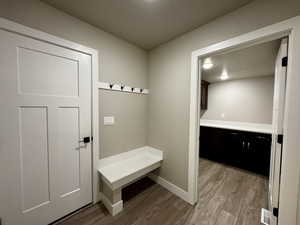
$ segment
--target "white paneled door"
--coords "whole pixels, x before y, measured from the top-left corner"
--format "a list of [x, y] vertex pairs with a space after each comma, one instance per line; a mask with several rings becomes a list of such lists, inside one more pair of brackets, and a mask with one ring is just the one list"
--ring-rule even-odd
[[[273, 123], [272, 121], [273, 129], [272, 137], [271, 160], [270, 166], [269, 189], [269, 208], [271, 212], [275, 211], [279, 209], [280, 180], [281, 172], [282, 150], [282, 144], [280, 140], [278, 140], [280, 135], [284, 135], [284, 119], [285, 105], [286, 91], [287, 69], [287, 65], [283, 65], [284, 61], [288, 54], [288, 38], [281, 39], [281, 44], [277, 56], [275, 66], [275, 73], [273, 111]], [[277, 216], [272, 215], [271, 218], [270, 225], [275, 225], [278, 223]]]
[[0, 101], [1, 105], [0, 120], [1, 127], [0, 146], [0, 216], [3, 225], [42, 225], [47, 224], [71, 212], [92, 202], [92, 164], [91, 143], [80, 142], [81, 138], [91, 136], [91, 56], [41, 41], [2, 30], [0, 30]]

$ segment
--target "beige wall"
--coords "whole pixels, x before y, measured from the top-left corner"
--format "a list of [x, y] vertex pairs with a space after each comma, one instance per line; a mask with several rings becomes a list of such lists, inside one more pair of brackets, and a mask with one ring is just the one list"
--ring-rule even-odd
[[[137, 47], [98, 29], [45, 4], [36, 0], [0, 0], [0, 16], [39, 30], [91, 47], [99, 51], [99, 75], [100, 81], [109, 82], [123, 83], [130, 86], [147, 88], [147, 52]], [[147, 101], [147, 97], [139, 95], [133, 95], [100, 91], [100, 115], [102, 116], [107, 114], [115, 116], [117, 123], [113, 126], [100, 126], [101, 156], [106, 156], [146, 145], [147, 121], [146, 107]], [[103, 118], [100, 118], [100, 124], [103, 124]]]
[[[125, 150], [131, 150], [146, 145], [147, 138], [146, 140], [147, 132], [146, 134], [147, 120], [147, 95], [141, 95], [128, 93], [114, 92], [105, 90], [101, 90], [99, 94], [100, 103], [101, 101], [100, 107], [103, 106], [99, 113], [101, 118], [100, 125], [100, 131], [104, 131], [101, 135], [101, 139], [106, 141], [100, 142], [101, 156], [104, 157], [114, 155], [120, 153]], [[115, 126], [103, 126], [103, 116], [111, 116], [112, 114], [115, 118]]]
[[188, 162], [189, 109], [191, 51], [237, 36], [300, 14], [300, 1], [296, 0], [288, 0], [284, 1], [276, 0], [257, 0], [233, 12], [182, 36], [159, 47], [150, 52], [149, 61], [149, 85], [151, 92], [149, 99], [149, 118], [148, 143], [152, 146], [164, 150], [165, 158], [160, 174], [164, 178], [184, 189], [187, 190]]
[[[187, 178], [189, 105], [190, 59], [192, 51], [262, 27], [300, 14], [300, 0], [257, 0], [231, 13], [217, 19], [212, 22], [182, 36], [155, 49], [149, 53], [149, 62], [147, 66], [147, 53], [132, 45], [36, 0], [0, 0], [0, 16], [13, 20], [17, 22], [84, 45], [97, 49], [99, 53], [100, 81], [119, 82], [138, 87], [147, 87], [147, 70], [149, 74], [149, 81], [150, 93], [149, 97], [141, 96], [131, 96], [112, 93], [100, 92], [100, 115], [115, 115], [116, 125], [112, 127], [105, 127], [101, 125], [100, 136], [102, 150], [101, 154], [108, 155], [120, 152], [141, 146], [147, 143], [152, 146], [163, 150], [165, 159], [160, 174], [164, 178], [187, 191]], [[99, 121], [103, 123], [103, 117]], [[120, 140], [121, 144], [115, 141]]]
[[208, 86], [208, 108], [202, 115], [201, 119], [235, 121], [241, 122], [264, 123], [271, 124], [272, 122], [273, 101], [274, 89], [274, 76], [265, 76], [267, 77], [251, 78], [227, 81], [212, 83]]

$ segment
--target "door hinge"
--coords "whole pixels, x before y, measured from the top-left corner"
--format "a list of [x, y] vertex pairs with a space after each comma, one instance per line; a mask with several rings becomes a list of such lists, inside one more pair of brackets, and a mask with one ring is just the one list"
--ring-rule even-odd
[[278, 136], [277, 134], [277, 143], [282, 144], [283, 142], [283, 134], [279, 134]]
[[278, 217], [279, 211], [279, 209], [277, 208], [273, 208], [273, 216]]
[[287, 67], [288, 63], [288, 57], [286, 56], [287, 57], [283, 57], [282, 60], [282, 67]]

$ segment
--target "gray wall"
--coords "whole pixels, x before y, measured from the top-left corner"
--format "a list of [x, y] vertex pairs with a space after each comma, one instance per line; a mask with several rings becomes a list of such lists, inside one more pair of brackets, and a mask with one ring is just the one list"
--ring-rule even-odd
[[[131, 150], [146, 145], [147, 138], [147, 96], [145, 95], [133, 94], [129, 93], [113, 92], [105, 90], [101, 90], [99, 94], [99, 98], [101, 103], [99, 106], [103, 108], [99, 110], [100, 116], [100, 124], [101, 140], [105, 140], [100, 142], [101, 156], [104, 157], [114, 155], [126, 150]], [[115, 116], [115, 126], [103, 126], [103, 117], [106, 116], [111, 116], [111, 115]]]
[[[257, 0], [231, 13], [217, 19], [197, 29], [171, 41], [149, 52], [149, 62], [147, 66], [147, 53], [136, 47], [111, 35], [36, 0], [0, 0], [0, 16], [13, 20], [17, 22], [96, 49], [99, 51], [100, 81], [119, 82], [138, 87], [147, 87], [147, 70], [149, 74], [149, 81], [150, 93], [147, 105], [147, 97], [130, 96], [103, 92], [103, 97], [100, 92], [100, 115], [115, 115], [117, 124], [113, 127], [103, 127], [101, 124], [100, 137], [103, 155], [108, 155], [132, 149], [143, 145], [147, 143], [152, 146], [163, 150], [165, 158], [160, 174], [164, 178], [187, 191], [187, 185], [189, 118], [189, 105], [190, 59], [192, 51], [262, 27], [300, 14], [300, 0]], [[139, 112], [138, 116], [133, 118], [131, 110]], [[130, 132], [125, 132], [128, 128], [130, 123]], [[123, 143], [114, 143], [121, 139]], [[132, 109], [127, 110], [129, 104]], [[138, 132], [141, 136], [135, 136]], [[101, 123], [104, 118], [100, 118]], [[140, 124], [144, 124], [143, 129]]]
[[164, 150], [165, 158], [162, 168], [159, 175], [187, 191], [188, 171], [188, 145], [189, 127], [190, 81], [191, 52], [195, 50], [254, 30], [300, 14], [300, 0], [288, 0], [284, 1], [276, 0], [257, 0], [231, 13], [217, 19], [197, 29], [182, 36], [159, 47], [150, 52], [149, 61], [149, 85], [151, 92], [149, 99], [149, 118], [148, 143], [152, 146]]
[[211, 83], [208, 87], [208, 108], [201, 117], [201, 119], [217, 120], [234, 121], [243, 122], [264, 123], [271, 124], [272, 122], [273, 101], [274, 89], [274, 76], [265, 76], [267, 77], [251, 78]]
[[[105, 82], [110, 82], [123, 83], [130, 86], [147, 88], [147, 52], [137, 47], [83, 22], [43, 3], [36, 0], [0, 0], [0, 16], [39, 30], [94, 48], [99, 51], [99, 80]], [[147, 123], [147, 116], [146, 111], [147, 97], [139, 95], [132, 95], [100, 91], [100, 115], [114, 115], [117, 122], [114, 126], [100, 126], [100, 138], [101, 156], [106, 156], [146, 145]], [[103, 124], [103, 118], [100, 118], [100, 123]]]

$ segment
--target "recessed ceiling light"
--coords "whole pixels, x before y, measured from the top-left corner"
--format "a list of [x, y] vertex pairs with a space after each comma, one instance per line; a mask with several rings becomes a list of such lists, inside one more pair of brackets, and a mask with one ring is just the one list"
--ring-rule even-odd
[[202, 68], [206, 70], [211, 69], [213, 66], [213, 64], [210, 58], [206, 58], [203, 63]]
[[229, 78], [227, 71], [224, 69], [220, 77], [221, 80], [225, 80]]

